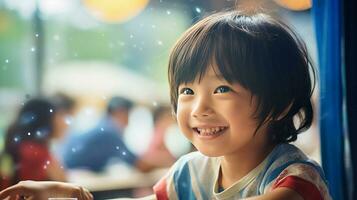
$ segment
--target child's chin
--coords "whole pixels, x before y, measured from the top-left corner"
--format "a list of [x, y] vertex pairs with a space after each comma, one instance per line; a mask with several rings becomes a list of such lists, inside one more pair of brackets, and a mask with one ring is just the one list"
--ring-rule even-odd
[[210, 157], [219, 157], [223, 155], [222, 152], [217, 151], [217, 150], [208, 149], [204, 149], [196, 148], [204, 155]]

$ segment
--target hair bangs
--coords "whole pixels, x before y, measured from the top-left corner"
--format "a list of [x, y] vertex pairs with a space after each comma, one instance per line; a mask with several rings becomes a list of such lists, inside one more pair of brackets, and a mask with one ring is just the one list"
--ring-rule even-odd
[[168, 68], [171, 98], [172, 105], [175, 113], [177, 107], [178, 89], [179, 85], [183, 83], [190, 83], [196, 80], [200, 81], [203, 76], [214, 61], [214, 57], [215, 51], [211, 50], [216, 46], [214, 30], [215, 23], [207, 19], [195, 25], [186, 31], [183, 35], [174, 46], [171, 52]]
[[253, 76], [257, 73], [253, 73], [256, 67], [256, 60], [250, 55], [255, 55], [254, 42], [247, 33], [243, 31], [241, 27], [235, 27], [229, 24], [229, 22], [225, 22], [218, 25], [215, 31], [216, 37], [213, 44], [214, 54], [213, 61], [217, 69], [224, 79], [230, 83], [238, 83], [245, 88], [249, 90], [254, 91], [255, 90], [253, 81], [256, 80]]
[[176, 71], [173, 77], [176, 84], [178, 87], [180, 84], [193, 83], [196, 79], [200, 81], [203, 76], [206, 72], [210, 65], [213, 56], [213, 52], [207, 51], [207, 49], [211, 45], [207, 43], [212, 43], [212, 41], [205, 42], [199, 42], [186, 48], [189, 50], [183, 57], [177, 57], [178, 60], [176, 64]]

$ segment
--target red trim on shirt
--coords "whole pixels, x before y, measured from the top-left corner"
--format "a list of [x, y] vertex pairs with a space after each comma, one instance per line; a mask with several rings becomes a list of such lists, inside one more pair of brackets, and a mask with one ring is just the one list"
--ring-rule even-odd
[[323, 200], [323, 198], [320, 192], [316, 186], [312, 183], [299, 177], [295, 176], [288, 176], [273, 184], [272, 190], [281, 187], [286, 187], [291, 189], [297, 192], [302, 196], [304, 200]]
[[166, 186], [166, 178], [164, 178], [166, 177], [162, 178], [159, 182], [155, 184], [153, 188], [154, 190], [154, 192], [156, 196], [157, 200], [169, 200], [167, 193]]

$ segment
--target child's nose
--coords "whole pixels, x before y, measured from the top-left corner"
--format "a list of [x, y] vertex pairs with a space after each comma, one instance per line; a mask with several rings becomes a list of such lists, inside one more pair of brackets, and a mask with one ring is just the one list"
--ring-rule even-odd
[[195, 102], [192, 109], [192, 116], [196, 118], [202, 117], [206, 117], [210, 116], [213, 112], [212, 108], [211, 107], [208, 99], [204, 97], [200, 97], [202, 98], [198, 98]]

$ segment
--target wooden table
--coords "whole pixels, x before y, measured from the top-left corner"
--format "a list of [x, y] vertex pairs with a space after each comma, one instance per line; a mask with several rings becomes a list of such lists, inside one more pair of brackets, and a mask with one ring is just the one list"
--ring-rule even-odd
[[147, 173], [143, 173], [135, 169], [131, 168], [126, 165], [122, 164], [117, 164], [111, 166], [101, 173], [95, 173], [90, 171], [84, 170], [68, 170], [68, 176], [69, 182], [77, 184], [82, 186], [90, 190], [96, 199], [103, 199], [121, 197], [130, 197], [132, 193], [133, 189], [142, 188], [152, 187], [160, 178], [164, 176], [168, 169], [157, 169]]

